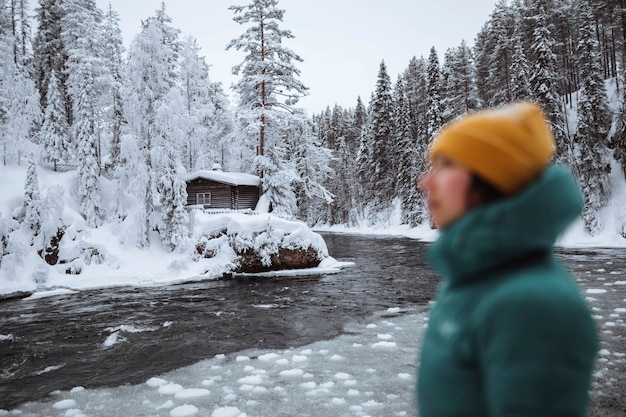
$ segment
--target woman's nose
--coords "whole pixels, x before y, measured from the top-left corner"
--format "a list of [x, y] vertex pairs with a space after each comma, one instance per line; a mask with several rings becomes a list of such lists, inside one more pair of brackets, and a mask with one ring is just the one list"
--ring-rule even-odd
[[430, 180], [431, 175], [431, 171], [427, 171], [427, 172], [418, 177], [415, 181], [416, 181], [416, 186], [423, 191], [427, 191]]

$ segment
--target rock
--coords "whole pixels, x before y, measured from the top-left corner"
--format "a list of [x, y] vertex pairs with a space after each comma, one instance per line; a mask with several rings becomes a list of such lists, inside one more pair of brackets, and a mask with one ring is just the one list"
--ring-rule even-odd
[[260, 254], [252, 250], [248, 250], [242, 253], [238, 253], [238, 266], [234, 272], [253, 273], [264, 272], [276, 270], [313, 268], [318, 266], [322, 259], [319, 256], [317, 251], [313, 247], [309, 247], [305, 250], [301, 249], [278, 248], [278, 254], [271, 255], [271, 266], [263, 265]]
[[56, 265], [59, 260], [59, 250], [60, 242], [63, 237], [65, 233], [65, 228], [59, 228], [56, 235], [51, 237], [49, 245], [45, 249], [44, 251], [39, 251], [39, 255], [50, 265]]

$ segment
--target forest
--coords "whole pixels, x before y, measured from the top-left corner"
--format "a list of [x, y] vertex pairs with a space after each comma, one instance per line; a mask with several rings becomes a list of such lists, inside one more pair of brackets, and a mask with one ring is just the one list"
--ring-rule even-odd
[[[470, 47], [467, 41], [440, 54], [433, 48], [422, 57], [407, 55], [407, 67], [393, 82], [382, 59], [370, 97], [355, 97], [354, 108], [329, 107], [311, 116], [297, 102], [309, 92], [297, 66], [303, 59], [282, 42], [296, 35], [281, 26], [285, 12], [275, 0], [249, 0], [250, 4], [230, 6], [235, 21], [241, 25], [241, 35], [223, 47], [244, 53], [243, 61], [232, 70], [240, 79], [233, 85], [234, 99], [229, 99], [221, 83], [209, 77], [209, 66], [193, 36], [183, 37], [168, 15], [165, 4], [145, 19], [129, 47], [125, 49], [115, 9], [99, 10], [94, 0], [41, 0], [32, 12], [26, 0], [0, 0], [0, 143], [4, 167], [27, 167], [23, 210], [0, 215], [1, 252], [8, 251], [5, 237], [22, 226], [48, 239], [61, 227], [59, 189], [39, 189], [35, 165], [52, 171], [75, 170], [79, 173], [76, 201], [88, 227], [97, 228], [106, 223], [121, 223], [133, 215], [134, 246], [149, 248], [151, 231], [158, 230], [163, 246], [176, 251], [189, 234], [184, 174], [219, 164], [223, 170], [261, 175], [263, 192], [276, 214], [297, 218], [311, 225], [385, 225], [396, 211], [406, 226], [430, 224], [423, 198], [414, 181], [427, 170], [427, 147], [442, 126], [466, 113], [519, 100], [531, 100], [544, 107], [557, 141], [557, 162], [571, 166], [587, 199], [583, 217], [587, 231], [593, 236], [605, 228], [598, 213], [614, 197], [608, 174], [618, 166], [622, 180], [626, 174], [626, 115], [622, 107], [626, 93], [626, 11], [623, 0], [500, 0]], [[103, 179], [115, 185], [117, 201], [103, 203], [101, 186]], [[126, 201], [129, 194], [138, 198], [133, 208]], [[626, 217], [617, 231], [626, 237]]]

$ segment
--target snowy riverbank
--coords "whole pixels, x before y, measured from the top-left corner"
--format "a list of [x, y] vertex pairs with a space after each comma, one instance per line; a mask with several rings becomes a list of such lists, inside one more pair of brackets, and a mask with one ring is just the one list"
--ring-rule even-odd
[[[208, 214], [198, 211], [190, 212], [190, 237], [181, 249], [173, 252], [164, 248], [157, 233], [152, 231], [150, 248], [140, 249], [133, 243], [136, 232], [132, 208], [136, 202], [133, 196], [117, 196], [115, 187], [105, 178], [101, 178], [106, 222], [98, 228], [89, 228], [80, 214], [75, 198], [77, 187], [77, 172], [59, 173], [36, 167], [40, 191], [47, 201], [56, 201], [58, 208], [54, 213], [45, 206], [42, 211], [43, 222], [53, 223], [53, 233], [44, 231], [51, 228], [44, 224], [39, 235], [35, 237], [28, 227], [12, 219], [20, 217], [23, 205], [26, 167], [1, 167], [0, 182], [4, 186], [0, 199], [0, 229], [3, 239], [0, 267], [0, 296], [17, 293], [39, 292], [38, 296], [66, 291], [126, 286], [139, 287], [173, 284], [219, 278], [234, 271], [238, 259], [236, 251], [250, 249], [258, 252], [267, 261], [281, 248], [312, 250], [322, 262], [318, 267], [298, 270], [275, 271], [270, 274], [286, 276], [335, 273], [348, 264], [335, 261], [328, 253], [324, 240], [301, 222], [285, 220], [267, 213], [252, 215], [238, 213]], [[38, 251], [49, 246], [49, 239], [56, 234], [57, 228], [63, 229], [58, 246], [57, 259], [52, 266], [43, 260]], [[198, 254], [198, 243], [203, 243], [204, 253]], [[121, 211], [127, 213], [124, 219], [118, 219]], [[120, 207], [122, 203], [127, 206], [123, 211]]]

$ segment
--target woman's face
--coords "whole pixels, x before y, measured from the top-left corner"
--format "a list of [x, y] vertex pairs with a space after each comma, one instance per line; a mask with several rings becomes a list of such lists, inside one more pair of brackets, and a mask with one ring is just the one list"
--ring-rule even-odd
[[444, 228], [448, 226], [463, 215], [469, 208], [468, 196], [470, 187], [472, 182], [472, 174], [467, 169], [444, 157], [438, 157], [432, 163], [431, 169], [417, 180], [419, 187], [426, 193], [428, 205], [432, 220], [436, 227], [440, 228]]

